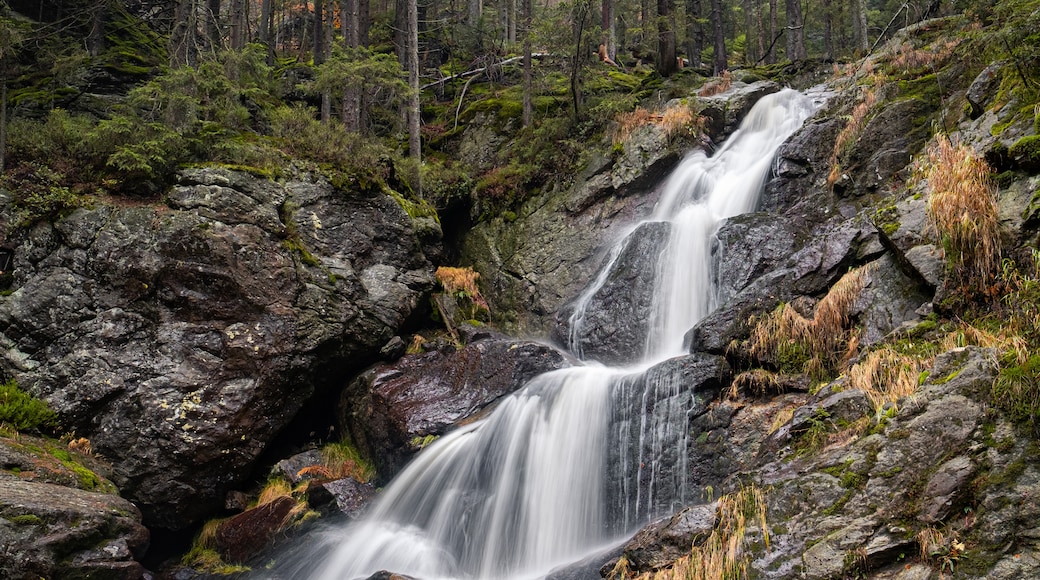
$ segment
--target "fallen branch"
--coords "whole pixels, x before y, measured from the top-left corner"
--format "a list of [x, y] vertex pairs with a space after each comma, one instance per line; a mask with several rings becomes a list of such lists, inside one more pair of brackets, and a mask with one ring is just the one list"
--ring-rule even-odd
[[[419, 90], [424, 90], [428, 88], [436, 86], [452, 80], [475, 76], [489, 71], [493, 68], [515, 63], [524, 59], [523, 55], [509, 58], [490, 65], [474, 69], [461, 73], [442, 78], [436, 81], [421, 86]], [[548, 53], [533, 53], [531, 58], [545, 58], [551, 55]]]

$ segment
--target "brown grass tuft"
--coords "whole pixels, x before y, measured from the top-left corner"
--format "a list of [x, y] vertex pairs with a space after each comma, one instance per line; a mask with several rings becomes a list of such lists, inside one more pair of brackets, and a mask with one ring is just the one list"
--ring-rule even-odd
[[697, 95], [701, 97], [710, 97], [724, 92], [730, 89], [732, 85], [732, 76], [729, 70], [725, 70], [719, 76], [702, 86]]
[[93, 455], [93, 450], [90, 441], [86, 438], [81, 437], [70, 440], [67, 445], [69, 450], [80, 453], [84, 455]]
[[1001, 251], [998, 212], [991, 167], [969, 147], [963, 144], [955, 145], [945, 136], [938, 135], [934, 144], [929, 147], [924, 158], [914, 166], [914, 177], [925, 182], [930, 193], [927, 209], [932, 227], [939, 237], [946, 254], [947, 264], [958, 291], [966, 292], [970, 296], [982, 295], [992, 298], [998, 293], [996, 281]]
[[841, 177], [843, 170], [841, 166], [841, 160], [859, 137], [865, 124], [868, 113], [876, 102], [876, 97], [873, 89], [864, 87], [862, 99], [854, 108], [849, 116], [846, 124], [836, 139], [831, 158], [831, 170], [827, 179], [828, 186], [833, 186]]
[[922, 359], [902, 354], [888, 347], [883, 347], [868, 354], [848, 371], [849, 386], [864, 392], [873, 404], [876, 414], [880, 414], [886, 404], [895, 403], [902, 398], [910, 395], [917, 390], [920, 374], [925, 368], [931, 365], [931, 358]]
[[375, 469], [371, 462], [364, 458], [354, 446], [348, 442], [341, 442], [328, 444], [321, 450], [323, 465], [330, 473], [333, 479], [349, 477], [359, 482], [366, 483], [372, 480], [375, 475]]
[[486, 311], [489, 310], [488, 304], [482, 295], [477, 284], [480, 275], [470, 267], [465, 268], [441, 266], [435, 271], [435, 276], [446, 292], [453, 294], [464, 294], [464, 297], [472, 301], [474, 305], [478, 306]]
[[663, 113], [654, 113], [638, 106], [634, 111], [619, 114], [616, 118], [616, 125], [614, 129], [612, 142], [615, 146], [624, 145], [630, 139], [633, 132], [641, 127], [653, 125], [661, 128], [667, 138], [671, 139], [683, 134], [694, 136], [702, 132], [705, 120], [703, 116], [698, 116], [688, 104], [684, 103], [667, 108]]
[[750, 356], [760, 361], [767, 361], [784, 371], [805, 373], [818, 378], [822, 377], [829, 371], [837, 371], [843, 367], [858, 344], [858, 333], [850, 327], [850, 311], [862, 290], [866, 275], [872, 266], [868, 265], [850, 271], [834, 284], [828, 293], [818, 304], [811, 319], [805, 317], [789, 304], [784, 304], [763, 318], [755, 321], [749, 341]]
[[668, 568], [639, 575], [636, 580], [716, 580], [746, 578], [749, 555], [745, 553], [747, 531], [752, 525], [760, 530], [765, 546], [769, 548], [769, 530], [766, 518], [766, 507], [764, 495], [760, 488], [752, 485], [719, 499], [718, 516], [715, 528], [703, 544], [693, 546], [689, 554], [678, 559]]

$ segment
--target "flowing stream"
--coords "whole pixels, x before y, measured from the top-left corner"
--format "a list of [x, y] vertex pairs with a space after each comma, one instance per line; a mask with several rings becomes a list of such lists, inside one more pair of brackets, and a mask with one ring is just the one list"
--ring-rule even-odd
[[[790, 89], [760, 99], [739, 128], [711, 158], [697, 150], [684, 159], [668, 180], [651, 221], [669, 224], [667, 243], [642, 266], [652, 270], [656, 284], [641, 362], [614, 369], [595, 363], [542, 374], [505, 400], [486, 418], [445, 435], [421, 452], [389, 485], [361, 521], [313, 537], [314, 552], [300, 557], [291, 576], [335, 580], [366, 577], [382, 569], [423, 579], [520, 579], [545, 577], [554, 568], [577, 561], [621, 539], [652, 518], [689, 502], [686, 457], [687, 409], [694, 395], [669, 373], [647, 373], [650, 368], [683, 353], [683, 335], [714, 307], [711, 242], [722, 220], [754, 209], [778, 148], [816, 108], [810, 98]], [[589, 301], [596, 295], [629, 239], [627, 235], [608, 256], [598, 278], [583, 292], [571, 318], [571, 351], [582, 356], [582, 329]]]

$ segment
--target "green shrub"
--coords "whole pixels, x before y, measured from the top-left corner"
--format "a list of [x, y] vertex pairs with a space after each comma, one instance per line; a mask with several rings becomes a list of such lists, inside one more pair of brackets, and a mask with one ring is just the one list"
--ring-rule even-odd
[[48, 431], [56, 427], [56, 413], [50, 409], [44, 402], [33, 397], [19, 388], [13, 380], [0, 384], [0, 423], [12, 426], [18, 431]]

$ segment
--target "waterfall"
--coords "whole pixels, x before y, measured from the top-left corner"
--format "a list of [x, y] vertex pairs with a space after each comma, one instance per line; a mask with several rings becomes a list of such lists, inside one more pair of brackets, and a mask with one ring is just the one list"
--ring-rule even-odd
[[[649, 264], [656, 282], [642, 361], [625, 367], [609, 368], [596, 363], [545, 373], [502, 401], [490, 416], [445, 435], [421, 452], [387, 487], [366, 517], [344, 528], [328, 530], [312, 540], [314, 552], [301, 556], [291, 577], [326, 579], [364, 578], [382, 569], [419, 578], [519, 579], [544, 577], [552, 568], [575, 561], [627, 535], [650, 518], [686, 503], [685, 458], [688, 408], [696, 395], [684, 387], [680, 371], [660, 370], [666, 360], [683, 354], [683, 335], [715, 306], [712, 284], [711, 242], [721, 220], [754, 209], [777, 149], [815, 109], [809, 98], [789, 89], [760, 99], [738, 130], [711, 158], [698, 151], [686, 157], [668, 180], [651, 221], [669, 222], [669, 233], [658, 261]], [[628, 235], [610, 252], [599, 275], [579, 297], [571, 321], [571, 349], [582, 354], [582, 326], [588, 305], [604, 284], [628, 240]]]

